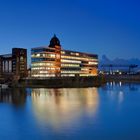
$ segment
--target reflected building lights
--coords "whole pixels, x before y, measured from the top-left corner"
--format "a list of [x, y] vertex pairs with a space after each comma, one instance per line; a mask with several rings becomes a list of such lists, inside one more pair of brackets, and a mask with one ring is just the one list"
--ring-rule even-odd
[[119, 99], [119, 103], [122, 103], [124, 99], [124, 95], [123, 91], [120, 91], [118, 95]]
[[120, 80], [119, 84], [120, 88], [122, 86], [122, 82]]
[[107, 83], [105, 90], [108, 90], [106, 91], [108, 94], [108, 96], [110, 99], [111, 100], [114, 102], [116, 100], [118, 101], [116, 102], [122, 103], [124, 100], [124, 88], [121, 87], [123, 86], [121, 81], [119, 82], [113, 82]]
[[39, 120], [43, 122], [41, 123], [49, 123], [49, 125], [55, 129], [61, 129], [62, 126], [66, 125], [70, 125], [76, 121], [78, 121], [78, 118], [82, 112], [86, 112], [90, 115], [91, 114], [96, 114], [96, 112], [99, 102], [97, 89], [95, 88], [81, 88], [79, 89], [33, 89], [32, 92], [32, 100], [34, 111], [35, 114], [38, 119]]

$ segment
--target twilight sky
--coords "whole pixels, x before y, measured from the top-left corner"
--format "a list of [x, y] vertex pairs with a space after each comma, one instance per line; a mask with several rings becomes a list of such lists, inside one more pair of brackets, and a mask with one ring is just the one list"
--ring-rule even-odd
[[118, 57], [129, 59], [130, 58], [140, 58], [140, 4], [139, 0], [0, 0], [0, 54], [7, 53], [11, 52], [11, 47], [21, 47], [29, 49], [29, 55], [31, 47], [36, 47], [49, 44], [50, 39], [53, 35], [55, 33], [60, 40], [63, 48], [66, 49], [92, 53], [97, 53], [100, 57], [105, 54], [112, 59]]

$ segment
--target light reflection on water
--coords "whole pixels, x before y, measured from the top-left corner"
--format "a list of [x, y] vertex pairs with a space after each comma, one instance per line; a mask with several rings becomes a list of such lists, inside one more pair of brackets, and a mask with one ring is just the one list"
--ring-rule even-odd
[[33, 109], [36, 116], [41, 122], [45, 123], [45, 122], [55, 129], [60, 130], [62, 126], [63, 127], [67, 127], [66, 126], [70, 127], [79, 120], [77, 119], [82, 115], [80, 114], [84, 113], [89, 116], [94, 114], [95, 115], [96, 114], [96, 110], [98, 106], [98, 102], [99, 102], [97, 90], [96, 88], [82, 88], [78, 89], [33, 89], [32, 92], [32, 97]]
[[119, 139], [128, 140], [139, 140], [140, 138], [139, 130], [140, 130], [140, 85], [138, 84], [124, 84], [121, 82], [116, 83], [112, 82], [103, 87], [97, 88], [73, 88], [51, 89], [42, 88], [24, 89], [12, 89], [4, 90], [0, 91], [0, 139], [9, 140], [9, 138], [15, 140], [26, 140], [30, 139], [37, 140], [47, 140], [45, 139], [54, 140], [94, 140], [92, 139], [101, 140], [121, 140]]

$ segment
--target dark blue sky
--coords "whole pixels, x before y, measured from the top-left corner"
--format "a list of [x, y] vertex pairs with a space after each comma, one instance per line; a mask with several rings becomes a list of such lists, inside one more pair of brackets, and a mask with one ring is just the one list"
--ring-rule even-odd
[[104, 53], [110, 58], [114, 58], [118, 57], [125, 58], [140, 58], [140, 2], [136, 0], [85, 0], [0, 0], [0, 53], [6, 53], [11, 52], [11, 47], [23, 47], [29, 49], [29, 54], [31, 48], [49, 44], [50, 39], [54, 33], [57, 35], [61, 42], [61, 44], [65, 49], [74, 50], [92, 53], [97, 53], [101, 57]]

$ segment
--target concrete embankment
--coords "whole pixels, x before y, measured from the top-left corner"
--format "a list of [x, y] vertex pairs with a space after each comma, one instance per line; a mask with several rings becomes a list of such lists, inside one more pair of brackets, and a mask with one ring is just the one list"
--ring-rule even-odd
[[106, 81], [104, 77], [101, 77], [98, 76], [94, 77], [59, 77], [43, 79], [30, 79], [32, 78], [25, 79], [21, 79], [17, 82], [13, 82], [11, 86], [14, 87], [30, 87], [34, 88], [38, 87], [55, 88], [63, 88], [84, 87], [98, 87], [106, 83]]
[[112, 81], [116, 81], [129, 82], [135, 82], [140, 83], [140, 75], [109, 75], [105, 76], [106, 81], [108, 82]]

